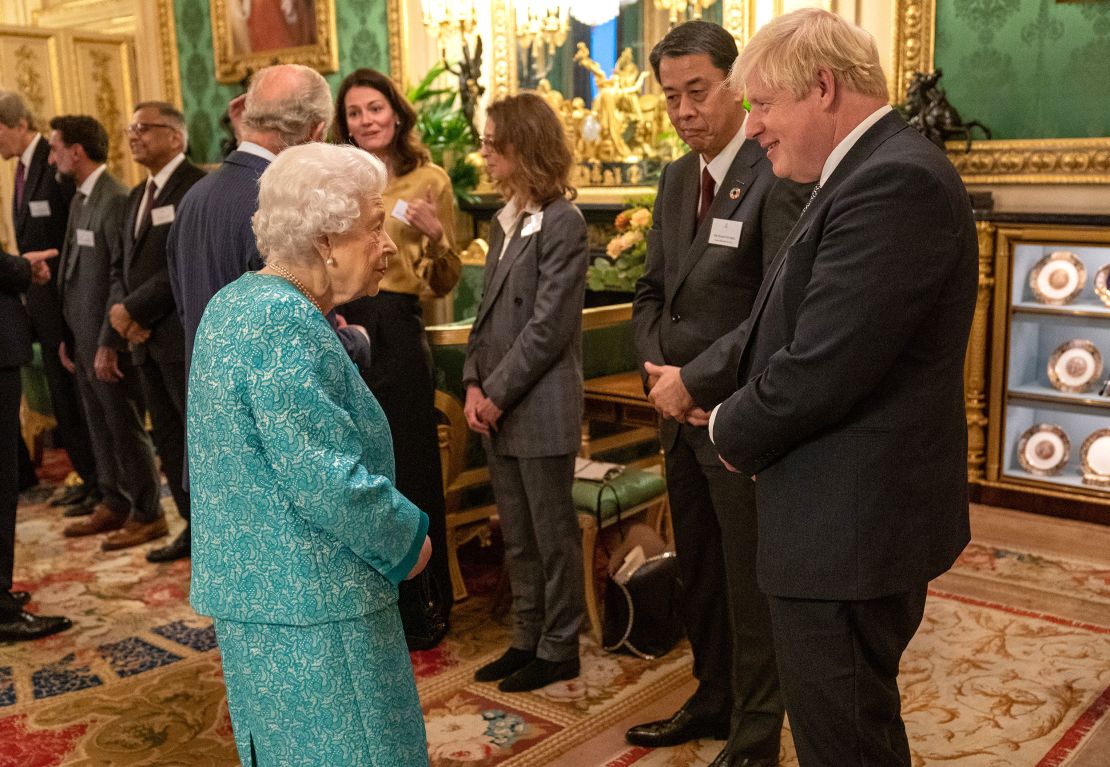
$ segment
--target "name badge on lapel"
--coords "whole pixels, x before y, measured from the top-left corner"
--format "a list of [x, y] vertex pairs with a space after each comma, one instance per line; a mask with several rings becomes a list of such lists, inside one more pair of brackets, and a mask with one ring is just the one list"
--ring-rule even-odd
[[152, 226], [159, 226], [171, 223], [175, 220], [175, 209], [173, 204], [169, 204], [151, 209], [151, 220]]
[[95, 247], [94, 231], [90, 230], [77, 228], [76, 233], [76, 239], [78, 247]]
[[36, 218], [49, 217], [51, 214], [50, 204], [48, 200], [29, 201], [29, 210], [32, 218]]
[[737, 247], [739, 244], [743, 225], [743, 221], [735, 221], [726, 219], [714, 218], [712, 222], [712, 226], [708, 241], [711, 245], [719, 245], [729, 247]]
[[527, 217], [524, 221], [521, 229], [520, 236], [525, 237], [530, 236], [540, 231], [542, 227], [543, 212], [541, 211]]

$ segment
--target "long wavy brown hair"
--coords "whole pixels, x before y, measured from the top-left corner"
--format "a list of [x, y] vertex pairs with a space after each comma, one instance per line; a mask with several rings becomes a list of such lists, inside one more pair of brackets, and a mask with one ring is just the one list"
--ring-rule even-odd
[[502, 98], [490, 104], [486, 115], [494, 121], [493, 145], [498, 152], [513, 160], [516, 166], [516, 173], [510, 184], [498, 184], [498, 191], [508, 199], [514, 192], [527, 195], [533, 203], [544, 205], [559, 197], [574, 199], [577, 190], [569, 182], [574, 160], [562, 123], [550, 106], [538, 95], [530, 92]]
[[341, 84], [337, 95], [332, 139], [334, 143], [354, 143], [349, 132], [345, 106], [346, 94], [354, 87], [368, 87], [379, 91], [389, 103], [398, 120], [390, 148], [393, 175], [399, 177], [430, 161], [430, 154], [415, 132], [416, 112], [389, 77], [374, 69], [360, 68], [348, 75]]

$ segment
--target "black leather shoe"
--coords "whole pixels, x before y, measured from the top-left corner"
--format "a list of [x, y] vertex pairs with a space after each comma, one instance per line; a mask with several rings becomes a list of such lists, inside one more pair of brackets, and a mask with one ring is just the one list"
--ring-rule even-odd
[[708, 767], [777, 767], [779, 763], [777, 756], [773, 757], [755, 757], [732, 754], [728, 754], [726, 747], [714, 760]]
[[69, 619], [59, 616], [36, 616], [21, 610], [14, 614], [8, 614], [0, 619], [0, 641], [23, 641], [36, 639], [54, 634], [70, 628], [72, 624]]
[[711, 738], [719, 740], [727, 740], [729, 733], [729, 721], [717, 722], [692, 716], [685, 708], [681, 708], [671, 718], [637, 725], [629, 729], [625, 734], [626, 741], [632, 745], [651, 748], [676, 746], [689, 741], [704, 738]]
[[82, 483], [71, 486], [67, 488], [59, 495], [51, 501], [49, 505], [53, 507], [64, 506], [69, 506], [81, 503], [87, 498], [90, 493], [89, 488]]
[[501, 680], [520, 670], [537, 658], [533, 651], [510, 647], [501, 657], [479, 668], [475, 673], [475, 681], [482, 682], [491, 682]]
[[167, 546], [151, 549], [146, 556], [147, 561], [154, 563], [169, 562], [191, 556], [191, 531], [188, 526]]
[[567, 680], [575, 678], [580, 675], [580, 662], [578, 658], [565, 661], [550, 661], [538, 658], [498, 683], [498, 689], [504, 692], [525, 692], [541, 688], [558, 681]]
[[63, 512], [63, 516], [69, 518], [85, 516], [91, 514], [98, 503], [102, 500], [100, 493], [93, 491], [87, 492], [84, 498], [74, 504], [66, 506]]

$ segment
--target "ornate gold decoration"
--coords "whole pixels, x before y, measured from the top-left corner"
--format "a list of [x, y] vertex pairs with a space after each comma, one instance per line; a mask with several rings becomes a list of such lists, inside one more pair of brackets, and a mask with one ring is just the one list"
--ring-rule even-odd
[[1058, 139], [973, 141], [970, 153], [964, 153], [964, 142], [947, 142], [948, 156], [967, 183], [1110, 183], [1110, 138], [1091, 138], [1087, 139]]
[[702, 15], [702, 10], [712, 5], [716, 0], [652, 0], [656, 7], [668, 13], [669, 22], [673, 26], [679, 22], [680, 16], [689, 19], [700, 19]]
[[[1110, 183], [1110, 138], [1054, 139], [973, 141], [970, 152], [965, 154], [963, 142], [948, 142], [948, 157], [957, 168], [966, 183], [1045, 184]], [[934, 70], [936, 0], [896, 0], [894, 11], [894, 46], [889, 86], [892, 103], [901, 102], [914, 72]]]
[[749, 11], [748, 4], [754, 0], [722, 0], [722, 26], [736, 39], [738, 46], [742, 46], [751, 35], [752, 31], [749, 26], [754, 15]]
[[316, 69], [321, 72], [333, 72], [338, 70], [338, 49], [335, 22], [335, 11], [334, 0], [314, 0], [316, 35], [314, 44], [246, 53], [238, 53], [234, 40], [242, 35], [236, 32], [237, 27], [231, 14], [239, 12], [241, 0], [211, 0], [211, 17], [216, 80], [220, 82], [238, 83], [250, 72], [266, 67], [276, 62], [302, 64]]
[[407, 83], [404, 49], [404, 42], [406, 38], [406, 22], [402, 4], [404, 0], [387, 0], [387, 17], [390, 71], [391, 76], [395, 82], [402, 84]]
[[515, 43], [513, 34], [514, 22], [508, 0], [492, 0], [491, 4], [492, 54], [493, 66], [490, 98], [495, 99], [515, 93], [517, 82], [514, 49]]
[[26, 44], [22, 44], [15, 50], [16, 64], [16, 88], [26, 100], [31, 109], [32, 115], [41, 116], [45, 114], [46, 98], [43, 87], [43, 80], [35, 52]]
[[178, 56], [178, 50], [176, 40], [176, 24], [173, 5], [173, 0], [157, 0], [157, 13], [160, 32], [159, 37], [161, 52], [161, 73], [165, 100], [181, 107], [182, 102]]
[[96, 116], [109, 135], [109, 149], [107, 163], [111, 172], [119, 178], [127, 177], [126, 161], [119, 137], [124, 126], [111, 70], [111, 56], [102, 51], [90, 50], [88, 55], [92, 61], [92, 79], [96, 89], [95, 96]]
[[967, 458], [969, 483], [983, 480], [986, 458], [986, 428], [988, 424], [986, 413], [987, 399], [986, 390], [987, 380], [986, 376], [988, 348], [988, 323], [994, 280], [992, 273], [993, 267], [995, 226], [987, 222], [977, 222], [976, 226], [979, 246], [977, 298], [968, 345], [965, 356], [964, 377], [965, 407], [968, 435], [968, 453]]

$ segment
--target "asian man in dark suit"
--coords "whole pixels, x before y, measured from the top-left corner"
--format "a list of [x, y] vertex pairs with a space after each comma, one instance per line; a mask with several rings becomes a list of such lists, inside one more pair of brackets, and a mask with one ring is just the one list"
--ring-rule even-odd
[[112, 266], [109, 300], [109, 320], [114, 330], [131, 343], [132, 359], [141, 380], [145, 400], [153, 428], [154, 441], [178, 512], [187, 523], [185, 528], [169, 545], [151, 550], [146, 557], [151, 562], [170, 561], [190, 555], [190, 497], [183, 485], [186, 377], [184, 337], [169, 280], [166, 243], [178, 203], [204, 173], [186, 158], [187, 135], [184, 115], [172, 105], [164, 102], [146, 102], [136, 105], [128, 131], [128, 140], [133, 159], [151, 173], [148, 179], [130, 191], [119, 259]]
[[[14, 92], [0, 91], [0, 157], [17, 159], [12, 215], [17, 247], [24, 252], [52, 249], [60, 251], [64, 241], [70, 202], [75, 192], [72, 179], [57, 176], [48, 159], [50, 150], [47, 142], [35, 127], [35, 120], [23, 99]], [[62, 495], [58, 502], [70, 506], [67, 515], [89, 513], [98, 500], [96, 465], [78, 395], [73, 379], [63, 368], [56, 352], [66, 333], [56, 286], [57, 257], [48, 264], [52, 274], [51, 281], [41, 285], [32, 284], [26, 294], [26, 307], [30, 315], [35, 338], [41, 346], [43, 370], [46, 377], [58, 433], [74, 468], [83, 481]]]
[[773, 203], [782, 208], [775, 239], [782, 240], [802, 205], [785, 196], [776, 204], [768, 196], [776, 180], [759, 144], [743, 139], [745, 111], [724, 82], [738, 51], [731, 35], [719, 25], [694, 20], [673, 28], [652, 50], [651, 62], [666, 99], [670, 119], [692, 151], [666, 168], [660, 180], [648, 244], [647, 266], [634, 298], [633, 329], [647, 389], [664, 418], [661, 428], [678, 559], [683, 585], [683, 619], [693, 652], [698, 687], [681, 709], [668, 719], [635, 726], [625, 735], [631, 744], [668, 747], [695, 738], [729, 739], [713, 764], [717, 766], [776, 764], [783, 718], [767, 606], [755, 580], [756, 533], [754, 488], [751, 479], [727, 472], [718, 460], [703, 423], [684, 415], [691, 406], [710, 409], [734, 391], [735, 350], [739, 328], [762, 281], [764, 256], [763, 211]]
[[95, 507], [90, 517], [67, 526], [63, 533], [69, 537], [108, 533], [100, 545], [106, 551], [134, 546], [168, 534], [160, 502], [160, 488], [151, 442], [144, 428], [142, 395], [136, 373], [126, 355], [126, 341], [112, 328], [107, 317], [111, 263], [120, 258], [128, 192], [106, 169], [108, 139], [103, 127], [89, 116], [61, 116], [51, 119], [51, 159], [61, 173], [72, 176], [79, 186], [71, 207], [68, 230], [59, 268], [58, 284], [65, 318], [73, 339], [72, 349], [63, 343], [59, 350], [63, 363], [75, 376], [88, 421], [98, 466], [102, 502]]
[[32, 326], [19, 296], [33, 284], [48, 284], [51, 274], [46, 259], [56, 259], [57, 250], [27, 253], [25, 259], [0, 252], [0, 324], [5, 329], [0, 335], [0, 641], [17, 641], [34, 639], [64, 630], [72, 624], [64, 617], [38, 616], [24, 611], [23, 607], [31, 598], [25, 591], [12, 592], [13, 579], [16, 514], [18, 503], [18, 446], [20, 435], [19, 409], [21, 396], [20, 366], [31, 361]]
[[891, 110], [875, 43], [867, 32], [826, 11], [808, 8], [775, 19], [749, 42], [732, 73], [733, 85], [752, 105], [745, 132], [765, 148], [777, 176], [818, 183], [817, 191], [775, 259], [757, 296], [740, 353], [735, 392], [713, 412], [709, 431], [723, 461], [756, 481], [759, 532], [758, 583], [768, 595], [783, 694], [801, 767], [911, 764], [897, 684], [899, 659], [922, 619], [928, 581], [948, 569], [969, 540], [963, 362], [977, 291], [977, 237], [966, 189], [946, 156]]

